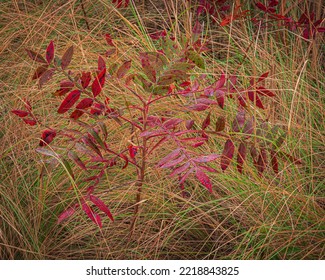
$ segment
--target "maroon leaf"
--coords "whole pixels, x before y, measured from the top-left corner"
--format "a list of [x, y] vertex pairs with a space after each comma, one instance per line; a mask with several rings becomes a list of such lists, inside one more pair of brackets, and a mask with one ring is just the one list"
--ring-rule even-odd
[[80, 96], [81, 92], [80, 90], [73, 90], [68, 94], [61, 104], [58, 110], [58, 113], [61, 114], [66, 112], [76, 103]]
[[133, 145], [130, 145], [128, 148], [130, 157], [133, 159], [134, 159], [137, 153], [138, 149], [139, 148]]
[[200, 35], [202, 33], [203, 29], [202, 23], [201, 25], [200, 22], [197, 20], [192, 30], [193, 34], [198, 35]]
[[71, 113], [70, 118], [76, 120], [81, 117], [84, 113], [84, 112], [78, 109], [75, 110]]
[[82, 99], [77, 105], [76, 108], [79, 109], [85, 109], [91, 107], [91, 106], [93, 103], [93, 99], [91, 98], [86, 98]]
[[41, 87], [51, 79], [55, 71], [55, 69], [51, 68], [53, 69], [49, 69], [44, 72], [40, 77], [39, 82], [39, 86]]
[[101, 200], [97, 197], [91, 194], [90, 196], [90, 200], [102, 211], [108, 216], [110, 220], [114, 222], [114, 219], [109, 209], [102, 200]]
[[36, 125], [37, 121], [36, 123], [36, 120], [32, 119], [23, 119], [24, 122], [29, 125], [32, 126]]
[[82, 208], [83, 210], [92, 221], [101, 228], [102, 226], [101, 220], [99, 215], [94, 212], [88, 204], [84, 201], [82, 204]]
[[243, 132], [243, 133], [248, 134], [252, 134], [254, 130], [254, 117], [253, 117], [247, 121], [244, 127]]
[[186, 128], [189, 130], [193, 127], [194, 123], [194, 120], [187, 120], [185, 124]]
[[248, 96], [250, 100], [254, 103], [255, 103], [256, 106], [262, 109], [264, 109], [264, 107], [260, 99], [256, 93], [255, 95], [253, 91], [248, 91]]
[[100, 55], [98, 58], [98, 71], [101, 71], [106, 68], [106, 64], [104, 60]]
[[62, 58], [61, 63], [61, 67], [63, 70], [67, 68], [67, 67], [70, 63], [72, 59], [73, 53], [73, 46], [70, 46], [63, 55]]
[[159, 39], [167, 36], [167, 32], [164, 30], [160, 31], [157, 31], [153, 33], [149, 34], [150, 38], [154, 40], [158, 40]]
[[203, 163], [213, 161], [219, 158], [221, 156], [218, 154], [212, 154], [205, 156], [201, 156], [193, 159], [193, 161], [200, 163]]
[[174, 169], [172, 173], [168, 176], [172, 177], [181, 173], [187, 170], [190, 166], [190, 162], [186, 162], [186, 163]]
[[223, 109], [224, 105], [225, 95], [225, 91], [223, 90], [218, 89], [217, 91], [216, 89], [215, 95], [216, 93], [216, 98], [219, 106]]
[[265, 72], [267, 73], [263, 73], [259, 78], [257, 82], [258, 83], [262, 81], [268, 77], [269, 72]]
[[214, 100], [212, 100], [208, 98], [199, 98], [195, 101], [198, 101], [195, 103], [199, 104], [212, 105], [216, 104], [218, 103]]
[[77, 204], [73, 206], [68, 208], [59, 215], [57, 222], [58, 224], [62, 223], [62, 222], [70, 217], [75, 213], [76, 209], [77, 206], [78, 208], [78, 204]]
[[256, 167], [259, 173], [262, 174], [264, 171], [266, 167], [267, 163], [267, 158], [265, 149], [262, 148], [260, 151], [260, 152], [257, 162]]
[[128, 72], [131, 67], [131, 60], [129, 61], [127, 61], [122, 64], [117, 71], [117, 73], [116, 74], [119, 79], [123, 78], [127, 72]]
[[105, 81], [106, 68], [104, 68], [98, 75], [95, 79], [92, 84], [92, 92], [94, 96], [95, 97], [99, 95], [104, 85]]
[[278, 161], [276, 156], [276, 152], [273, 150], [271, 150], [270, 153], [271, 158], [271, 162], [274, 173], [278, 174], [279, 170], [278, 172]]
[[216, 132], [220, 132], [220, 131], [224, 130], [225, 126], [225, 117], [221, 116], [217, 118], [215, 130]]
[[233, 157], [235, 148], [233, 142], [229, 139], [228, 139], [225, 144], [222, 155], [221, 160], [221, 169], [225, 171], [230, 163], [230, 162]]
[[180, 148], [177, 148], [162, 159], [159, 161], [158, 166], [162, 166], [163, 165], [169, 161], [174, 159], [175, 158], [180, 154], [181, 150]]
[[114, 44], [110, 34], [105, 34], [105, 39], [108, 45], [110, 46], [114, 46]]
[[56, 91], [53, 95], [56, 96], [61, 96], [65, 94], [71, 90], [73, 88], [74, 84], [72, 81], [68, 80], [62, 80], [60, 83], [60, 89]]
[[49, 64], [50, 64], [54, 57], [54, 43], [55, 42], [51, 41], [48, 46], [46, 50], [46, 59], [48, 63]]
[[39, 144], [41, 146], [45, 146], [47, 144], [51, 143], [55, 137], [56, 135], [56, 131], [51, 129], [47, 129], [42, 132], [41, 140]]
[[212, 193], [212, 184], [209, 178], [201, 169], [197, 168], [196, 172], [196, 176], [199, 181], [207, 188], [210, 193]]
[[32, 80], [34, 80], [40, 78], [45, 71], [47, 70], [48, 66], [49, 65], [42, 65], [38, 67], [35, 71], [33, 75]]
[[69, 151], [67, 155], [68, 155], [68, 157], [74, 161], [81, 169], [86, 170], [87, 170], [86, 166], [85, 165], [81, 159], [79, 157], [74, 151]]
[[179, 157], [173, 160], [170, 160], [166, 163], [160, 166], [162, 168], [168, 168], [176, 166], [178, 164], [179, 164], [186, 158], [184, 154]]
[[257, 93], [263, 95], [263, 96], [267, 96], [271, 97], [275, 96], [275, 94], [269, 90], [268, 90], [263, 87], [258, 87], [256, 91]]
[[26, 117], [29, 113], [29, 112], [21, 110], [12, 110], [11, 112], [21, 118]]
[[225, 74], [222, 74], [219, 80], [215, 83], [214, 88], [216, 90], [217, 90], [223, 87], [226, 81]]
[[239, 107], [239, 109], [235, 119], [233, 122], [232, 126], [232, 130], [235, 132], [240, 132], [243, 127], [245, 123], [245, 111], [243, 107]]
[[33, 60], [37, 62], [43, 63], [47, 64], [47, 62], [43, 57], [43, 56], [31, 50], [27, 49], [25, 49], [29, 57]]
[[84, 89], [87, 88], [91, 80], [91, 73], [89, 72], [83, 72], [81, 78], [81, 84]]
[[203, 131], [205, 129], [210, 125], [211, 119], [210, 117], [211, 113], [209, 112], [207, 116], [203, 122], [201, 127]]
[[260, 2], [257, 2], [256, 5], [257, 7], [265, 12], [267, 12], [267, 7]]
[[246, 157], [246, 145], [244, 143], [240, 143], [238, 150], [237, 159], [237, 170], [241, 173], [242, 173], [243, 165], [244, 162]]
[[189, 110], [198, 111], [203, 111], [207, 109], [208, 107], [209, 109], [209, 105], [203, 104], [193, 104], [195, 105], [191, 105], [187, 107]]

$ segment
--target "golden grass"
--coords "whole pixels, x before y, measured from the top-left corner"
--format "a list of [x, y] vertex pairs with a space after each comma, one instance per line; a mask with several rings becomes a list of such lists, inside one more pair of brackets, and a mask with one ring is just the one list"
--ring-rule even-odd
[[[320, 36], [311, 44], [302, 41], [300, 37], [285, 30], [260, 30], [256, 35], [245, 20], [224, 28], [207, 23], [203, 39], [209, 41], [213, 52], [206, 54], [207, 69], [196, 71], [218, 77], [222, 70], [238, 74], [245, 84], [249, 78], [270, 70], [269, 87], [278, 95], [272, 100], [265, 100], [266, 110], [255, 113], [258, 118], [268, 118], [270, 123], [278, 125], [288, 133], [284, 148], [286, 152], [303, 160], [303, 166], [296, 166], [290, 162], [282, 163], [279, 176], [267, 171], [261, 178], [248, 162], [243, 175], [238, 174], [233, 164], [226, 172], [212, 176], [214, 191], [210, 194], [194, 180], [185, 186], [190, 196], [183, 199], [175, 181], [153, 166], [167, 150], [159, 150], [151, 157], [143, 192], [140, 216], [131, 240], [128, 239], [136, 191], [134, 167], [121, 171], [120, 166], [109, 169], [97, 192], [98, 196], [108, 204], [117, 220], [112, 224], [106, 217], [100, 230], [80, 212], [63, 225], [56, 225], [57, 215], [74, 200], [76, 195], [69, 187], [73, 182], [62, 166], [40, 178], [43, 166], [40, 155], [33, 152], [38, 143], [41, 127], [28, 127], [10, 113], [10, 109], [21, 107], [21, 100], [28, 97], [42, 121], [56, 128], [66, 126], [68, 121], [57, 117], [56, 111], [59, 101], [50, 94], [58, 88], [55, 80], [40, 90], [31, 78], [36, 65], [25, 55], [24, 48], [43, 50], [51, 39], [55, 41], [57, 53], [61, 53], [72, 44], [76, 49], [71, 69], [94, 70], [98, 54], [104, 53], [106, 48], [102, 34], [112, 33], [119, 47], [118, 53], [107, 59], [108, 65], [130, 59], [136, 64], [138, 51], [155, 49], [147, 33], [164, 27], [179, 39], [182, 33], [190, 37], [194, 15], [184, 8], [188, 1], [140, 1], [136, 9], [118, 10], [107, 1], [83, 1], [86, 12], [85, 16], [79, 1], [35, 1], [23, 2], [14, 0], [0, 3], [1, 23], [0, 36], [1, 40], [0, 145], [0, 259], [269, 259], [323, 259], [325, 254], [324, 199], [324, 39]], [[105, 93], [116, 104], [134, 98], [127, 95], [118, 84], [106, 84]], [[114, 123], [109, 123], [110, 139], [114, 145], [126, 146], [130, 138]], [[226, 111], [215, 109], [213, 119], [222, 114], [233, 117], [236, 106], [228, 100]], [[152, 110], [159, 113], [176, 106], [175, 100], [165, 100]], [[221, 151], [223, 142], [214, 138], [203, 151]], [[289, 0], [288, 6], [293, 13], [300, 14], [305, 6]], [[245, 53], [246, 59], [238, 68]], [[197, 113], [196, 120], [203, 118]], [[81, 176], [76, 170], [76, 177]]]

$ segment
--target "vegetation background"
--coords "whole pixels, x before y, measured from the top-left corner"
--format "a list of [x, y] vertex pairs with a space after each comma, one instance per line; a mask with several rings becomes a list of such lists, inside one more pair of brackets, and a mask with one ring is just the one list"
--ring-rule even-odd
[[[191, 36], [195, 16], [190, 1], [140, 0], [126, 9], [118, 9], [109, 0], [29, 1], [12, 0], [0, 2], [0, 86], [0, 259], [323, 259], [325, 254], [324, 141], [324, 69], [324, 37], [321, 33], [313, 40], [304, 40], [299, 33], [292, 32], [280, 25], [255, 31], [249, 18], [239, 19], [224, 27], [206, 18], [202, 39], [210, 42], [211, 52], [205, 54], [206, 70], [196, 70], [198, 74], [206, 73], [217, 76], [224, 70], [230, 73], [237, 70], [242, 78], [258, 75], [270, 69], [270, 86], [276, 94], [276, 98], [266, 101], [266, 109], [260, 116], [288, 131], [284, 149], [287, 153], [301, 159], [304, 163], [298, 166], [288, 162], [282, 163], [279, 176], [267, 171], [260, 177], [253, 166], [247, 165], [244, 174], [239, 174], [233, 165], [224, 172], [211, 177], [214, 185], [214, 193], [210, 194], [194, 180], [187, 185], [188, 197], [183, 199], [175, 182], [163, 172], [155, 169], [148, 170], [141, 207], [141, 215], [132, 240], [128, 239], [129, 224], [133, 214], [134, 178], [126, 171], [115, 170], [108, 173], [100, 186], [100, 196], [109, 206], [115, 217], [115, 223], [105, 219], [101, 230], [83, 215], [77, 215], [64, 225], [57, 225], [57, 217], [67, 205], [69, 179], [63, 167], [40, 178], [42, 167], [41, 156], [33, 151], [38, 144], [41, 128], [26, 126], [9, 111], [19, 107], [23, 98], [28, 98], [41, 118], [56, 117], [57, 99], [51, 95], [57, 88], [57, 83], [50, 83], [41, 90], [31, 78], [36, 66], [27, 56], [24, 49], [44, 50], [51, 39], [55, 42], [57, 52], [62, 53], [69, 45], [74, 45], [75, 51], [72, 67], [90, 69], [95, 66], [99, 54], [105, 53], [107, 47], [103, 35], [110, 32], [118, 44], [118, 54], [107, 57], [107, 63], [137, 60], [137, 51], [152, 49], [154, 45], [148, 34], [164, 28], [177, 38], [183, 34]], [[281, 1], [281, 11], [290, 14], [296, 21], [305, 10], [314, 10], [317, 19], [324, 18], [324, 6], [321, 1], [289, 1]], [[220, 143], [211, 141], [204, 149], [222, 151]], [[256, 9], [253, 1], [235, 1], [242, 4], [242, 9]], [[230, 106], [225, 110], [216, 110], [215, 115], [233, 114], [234, 109]], [[127, 141], [112, 126], [115, 141]], [[107, 89], [118, 95], [124, 92], [110, 84]], [[245, 62], [238, 66], [243, 54], [247, 55]], [[63, 120], [56, 125], [65, 126], [67, 121]]]

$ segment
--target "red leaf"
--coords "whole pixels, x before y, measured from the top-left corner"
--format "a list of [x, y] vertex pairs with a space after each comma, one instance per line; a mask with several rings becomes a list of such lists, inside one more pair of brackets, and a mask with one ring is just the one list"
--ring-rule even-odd
[[190, 162], [186, 162], [186, 163], [174, 169], [172, 173], [169, 176], [171, 177], [181, 173], [187, 170], [190, 166]]
[[40, 78], [45, 71], [47, 70], [48, 66], [49, 65], [42, 65], [38, 67], [35, 71], [33, 75], [32, 80], [34, 80]]
[[201, 156], [193, 159], [193, 161], [200, 163], [203, 163], [213, 161], [219, 158], [221, 156], [218, 154], [212, 154], [205, 156]]
[[70, 46], [63, 55], [62, 57], [61, 64], [61, 68], [64, 70], [70, 63], [72, 59], [73, 53], [73, 46]]
[[276, 156], [276, 152], [273, 150], [271, 150], [270, 153], [271, 158], [271, 162], [274, 173], [278, 174], [278, 161]]
[[220, 132], [220, 131], [224, 130], [225, 126], [225, 117], [221, 116], [217, 118], [215, 130], [216, 132]]
[[55, 69], [51, 68], [53, 69], [49, 69], [44, 72], [40, 77], [39, 82], [39, 86], [41, 87], [51, 79], [55, 71]]
[[83, 88], [87, 88], [91, 80], [91, 73], [89, 72], [83, 72], [81, 78], [81, 84]]
[[196, 171], [196, 176], [199, 181], [207, 188], [210, 193], [212, 193], [212, 184], [209, 178], [202, 170], [198, 168]]
[[102, 226], [101, 220], [99, 215], [94, 212], [88, 204], [84, 201], [82, 204], [82, 208], [83, 210], [92, 221], [101, 228]]
[[192, 32], [196, 35], [200, 35], [202, 33], [203, 29], [202, 23], [201, 25], [200, 22], [197, 20], [192, 30]]
[[214, 84], [214, 88], [215, 90], [219, 89], [223, 87], [226, 81], [225, 74], [222, 74], [219, 80]]
[[114, 46], [114, 43], [113, 42], [110, 34], [105, 34], [105, 38], [108, 45], [113, 46]]
[[56, 135], [56, 131], [51, 129], [47, 129], [42, 132], [41, 140], [42, 139], [39, 144], [41, 146], [45, 146], [47, 144], [51, 143], [55, 137]]
[[100, 94], [101, 91], [104, 85], [105, 81], [106, 68], [104, 68], [98, 75], [95, 79], [92, 84], [92, 92], [94, 96], [95, 97]]
[[246, 156], [246, 145], [244, 143], [240, 143], [238, 150], [237, 159], [237, 169], [241, 174], [242, 172], [243, 164], [245, 160]]
[[84, 113], [83, 111], [77, 109], [75, 110], [71, 113], [71, 114], [69, 118], [76, 120], [81, 117]]
[[157, 40], [163, 37], [166, 37], [167, 33], [165, 30], [161, 30], [163, 31], [159, 31], [149, 34], [150, 38], [154, 40]]
[[166, 163], [160, 166], [162, 168], [168, 168], [176, 166], [176, 165], [181, 163], [186, 158], [184, 154], [179, 157], [173, 160], [170, 160]]
[[257, 162], [256, 167], [259, 173], [262, 174], [264, 171], [266, 167], [267, 163], [267, 158], [265, 149], [261, 149], [260, 152]]
[[269, 72], [265, 72], [267, 73], [263, 73], [259, 78], [257, 82], [258, 83], [262, 81], [268, 77]]
[[229, 139], [228, 139], [225, 144], [221, 159], [221, 169], [225, 171], [230, 163], [230, 162], [233, 157], [235, 148], [233, 142]]
[[73, 90], [68, 94], [61, 104], [58, 110], [58, 113], [61, 114], [67, 112], [77, 101], [80, 97], [81, 91], [79, 90]]
[[194, 120], [187, 120], [185, 124], [186, 128], [189, 130], [193, 127], [194, 123]]
[[182, 149], [177, 148], [162, 159], [159, 161], [158, 166], [162, 166], [163, 165], [169, 161], [174, 159], [175, 158], [180, 154], [181, 150]]
[[51, 41], [48, 46], [46, 50], [46, 59], [48, 63], [49, 64], [50, 64], [54, 57], [54, 45], [53, 41]]
[[105, 206], [104, 202], [97, 197], [91, 194], [90, 196], [90, 200], [102, 211], [109, 217], [109, 219], [113, 221], [114, 223], [114, 219], [110, 211], [106, 205]]
[[33, 60], [37, 62], [43, 63], [47, 64], [47, 62], [43, 57], [43, 56], [31, 50], [27, 49], [25, 49], [29, 57]]
[[117, 73], [116, 74], [119, 79], [123, 78], [127, 72], [128, 72], [131, 67], [131, 61], [127, 61], [125, 62], [121, 65], [117, 71]]
[[248, 91], [248, 96], [250, 100], [254, 103], [255, 103], [256, 106], [262, 109], [264, 109], [264, 107], [260, 99], [256, 93], [255, 95], [253, 91]]
[[36, 120], [32, 119], [23, 119], [24, 122], [29, 125], [32, 126], [36, 125], [37, 121], [36, 123]]
[[257, 7], [265, 12], [267, 11], [267, 7], [262, 4], [261, 2], [257, 2], [256, 5]]
[[316, 29], [317, 31], [318, 32], [322, 32], [320, 33], [325, 32], [325, 27], [320, 27]]
[[22, 117], [20, 118], [25, 117], [29, 114], [29, 112], [21, 110], [12, 110], [11, 112], [19, 117]]
[[86, 98], [82, 99], [76, 106], [76, 109], [85, 109], [91, 107], [91, 106], [93, 103], [93, 99], [91, 98]]
[[135, 158], [136, 155], [138, 150], [138, 147], [134, 146], [135, 145], [131, 145], [128, 147], [129, 153], [129, 154], [132, 159]]
[[78, 204], [75, 204], [77, 205], [68, 208], [59, 215], [57, 222], [59, 224], [63, 222], [65, 220], [70, 217], [75, 213], [76, 209], [77, 206], [78, 208]]
[[258, 87], [256, 91], [257, 93], [261, 95], [266, 96], [272, 97], [276, 95], [272, 92], [268, 90], [263, 87]]
[[240, 132], [243, 127], [245, 123], [245, 109], [244, 111], [243, 107], [239, 107], [239, 110], [237, 114], [235, 119], [232, 124], [232, 130], [235, 132]]
[[223, 90], [217, 89], [215, 93], [216, 93], [216, 98], [219, 106], [223, 109], [224, 105], [225, 96], [225, 92]]
[[191, 105], [187, 107], [189, 110], [198, 111], [203, 111], [207, 109], [208, 107], [209, 109], [209, 105], [203, 104], [193, 104], [195, 105]]
[[104, 60], [100, 55], [98, 58], [98, 70], [101, 71], [106, 68], [106, 64]]
[[71, 151], [69, 151], [67, 155], [68, 155], [68, 157], [74, 161], [81, 169], [86, 170], [87, 170], [87, 169], [84, 163], [83, 162], [78, 156], [75, 152]]
[[72, 81], [68, 80], [62, 80], [60, 83], [60, 89], [56, 91], [53, 95], [56, 96], [61, 96], [65, 94], [71, 90], [73, 88], [74, 84]]
[[209, 112], [207, 116], [203, 122], [201, 127], [202, 129], [203, 130], [207, 128], [210, 124], [211, 118], [210, 117], [211, 113]]

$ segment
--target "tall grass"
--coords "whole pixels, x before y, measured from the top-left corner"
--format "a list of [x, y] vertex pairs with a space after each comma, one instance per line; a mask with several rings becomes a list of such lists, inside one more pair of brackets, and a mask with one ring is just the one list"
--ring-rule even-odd
[[[248, 162], [243, 175], [238, 174], [234, 165], [225, 172], [213, 176], [214, 191], [211, 195], [195, 181], [186, 185], [187, 197], [183, 198], [175, 181], [160, 170], [149, 167], [143, 191], [140, 216], [131, 241], [128, 237], [136, 189], [132, 168], [122, 172], [119, 167], [109, 170], [99, 189], [101, 199], [108, 203], [117, 220], [113, 223], [106, 219], [101, 230], [79, 213], [62, 226], [56, 223], [57, 217], [75, 195], [70, 187], [73, 182], [62, 165], [51, 172], [41, 161], [41, 157], [34, 152], [39, 140], [40, 127], [27, 127], [10, 114], [10, 110], [20, 106], [22, 99], [28, 97], [36, 109], [36, 113], [45, 120], [52, 119], [56, 127], [64, 127], [67, 122], [56, 118], [57, 100], [50, 94], [56, 90], [56, 83], [49, 83], [41, 91], [31, 79], [35, 66], [26, 56], [23, 48], [44, 49], [51, 38], [55, 41], [57, 50], [62, 53], [68, 45], [76, 46], [72, 68], [93, 69], [98, 55], [106, 51], [103, 34], [112, 33], [119, 47], [118, 53], [108, 58], [108, 65], [130, 59], [136, 63], [138, 50], [152, 50], [156, 47], [147, 33], [164, 28], [178, 39], [184, 34], [190, 38], [194, 17], [188, 1], [138, 1], [127, 10], [118, 10], [108, 1], [101, 0], [93, 1], [83, 0], [84, 12], [80, 1], [22, 1], [4, 1], [0, 4], [1, 22], [0, 36], [1, 40], [0, 141], [0, 259], [237, 259], [323, 259], [325, 254], [324, 197], [324, 165], [324, 38], [320, 35], [312, 42], [306, 42], [298, 35], [283, 28], [254, 30], [249, 20], [241, 20], [223, 28], [207, 20], [202, 38], [208, 41], [212, 51], [206, 54], [207, 69], [196, 74], [220, 75], [221, 70], [238, 74], [244, 84], [250, 77], [270, 70], [269, 88], [276, 92], [276, 98], [265, 102], [267, 109], [255, 115], [277, 125], [287, 132], [285, 152], [303, 160], [301, 167], [288, 162], [281, 163], [281, 171], [277, 177], [269, 171], [260, 177]], [[317, 18], [324, 17], [324, 7], [311, 2], [282, 1], [295, 19], [306, 9], [317, 8]], [[106, 94], [114, 96], [114, 100], [133, 98], [111, 83], [105, 88]], [[112, 142], [124, 146], [128, 140], [112, 123], [109, 128]], [[228, 101], [226, 111], [216, 109], [213, 116], [234, 114], [234, 104]], [[222, 151], [222, 143], [213, 139], [205, 149]], [[157, 110], [163, 111], [175, 105], [172, 101], [160, 103]], [[150, 160], [153, 164], [163, 155], [156, 153]]]

